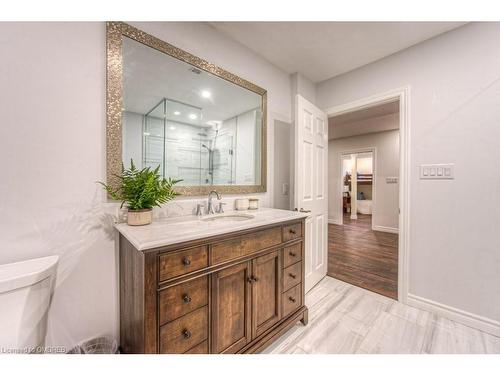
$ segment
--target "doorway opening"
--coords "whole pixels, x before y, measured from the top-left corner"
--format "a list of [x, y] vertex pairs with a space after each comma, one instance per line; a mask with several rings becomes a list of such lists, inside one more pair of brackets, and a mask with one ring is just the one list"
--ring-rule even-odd
[[398, 99], [329, 116], [329, 163], [328, 178], [329, 184], [328, 275], [349, 283], [398, 300], [399, 233], [400, 118], [400, 103]]

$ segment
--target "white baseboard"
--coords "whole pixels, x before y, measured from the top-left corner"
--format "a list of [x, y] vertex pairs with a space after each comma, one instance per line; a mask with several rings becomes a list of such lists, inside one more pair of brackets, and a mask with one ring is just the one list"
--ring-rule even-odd
[[381, 226], [377, 225], [373, 225], [371, 230], [378, 231], [392, 233], [398, 234], [399, 233], [399, 229], [397, 228]]
[[328, 224], [332, 224], [341, 225], [343, 224], [339, 221], [341, 220], [330, 218], [328, 218]]
[[463, 324], [470, 327], [475, 328], [484, 332], [500, 337], [500, 321], [494, 320], [484, 317], [462, 310], [446, 305], [421, 297], [408, 293], [407, 300], [407, 304], [417, 308], [435, 313], [446, 318]]

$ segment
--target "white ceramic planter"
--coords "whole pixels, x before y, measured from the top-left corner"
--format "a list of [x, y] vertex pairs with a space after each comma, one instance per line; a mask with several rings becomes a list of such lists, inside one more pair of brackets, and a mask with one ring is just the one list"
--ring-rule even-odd
[[141, 210], [128, 210], [127, 217], [127, 224], [133, 226], [138, 226], [151, 224], [152, 220], [152, 209], [143, 209]]

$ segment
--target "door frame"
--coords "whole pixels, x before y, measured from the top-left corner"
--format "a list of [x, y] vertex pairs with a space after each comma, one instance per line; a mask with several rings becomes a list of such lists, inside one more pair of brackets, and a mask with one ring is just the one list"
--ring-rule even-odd
[[[361, 148], [342, 151], [338, 152], [338, 161], [340, 164], [340, 170], [342, 174], [343, 163], [342, 158], [345, 155], [365, 153], [372, 153], [372, 170], [373, 174], [372, 179], [372, 231], [373, 229], [373, 214], [375, 205], [376, 197], [376, 176], [375, 176], [377, 156], [377, 151], [376, 147], [367, 147]], [[338, 196], [336, 198], [337, 202], [342, 201], [343, 197], [343, 176], [341, 176], [340, 181], [340, 187]], [[339, 225], [343, 225], [343, 209], [342, 204], [338, 212], [340, 220], [339, 221]], [[352, 196], [351, 199], [352, 202]]]
[[400, 212], [399, 219], [398, 264], [398, 301], [407, 304], [408, 292], [410, 244], [409, 240], [410, 216], [410, 184], [409, 186], [410, 177], [410, 85], [377, 94], [325, 109], [327, 116], [330, 117], [394, 101], [399, 100], [399, 137], [400, 141], [399, 150], [400, 165], [399, 178], [399, 208]]

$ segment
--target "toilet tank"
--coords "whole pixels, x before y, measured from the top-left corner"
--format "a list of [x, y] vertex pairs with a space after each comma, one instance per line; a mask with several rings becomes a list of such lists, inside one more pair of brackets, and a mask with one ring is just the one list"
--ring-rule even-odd
[[47, 316], [54, 285], [58, 259], [56, 255], [13, 263], [0, 265], [0, 353], [21, 353], [40, 352], [40, 348], [44, 347], [47, 324]]

